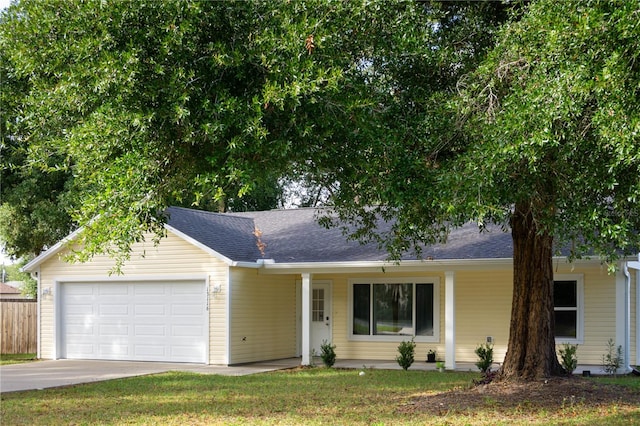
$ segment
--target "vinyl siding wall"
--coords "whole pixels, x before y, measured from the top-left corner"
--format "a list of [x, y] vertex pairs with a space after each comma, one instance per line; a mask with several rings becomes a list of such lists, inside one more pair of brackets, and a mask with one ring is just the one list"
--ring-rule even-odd
[[280, 359], [296, 356], [297, 348], [297, 332], [298, 310], [296, 299], [296, 283], [297, 277], [293, 275], [259, 275], [257, 270], [251, 269], [231, 268], [231, 302], [230, 356], [229, 364], [236, 364], [266, 360]]
[[[475, 348], [486, 341], [487, 335], [494, 339], [494, 361], [503, 362], [508, 343], [512, 296], [512, 268], [493, 270], [461, 271], [455, 272], [456, 336], [456, 362], [476, 362], [477, 358], [474, 352]], [[435, 343], [416, 343], [416, 362], [425, 360], [428, 349], [436, 349], [439, 358], [444, 359], [445, 327], [445, 276], [440, 272], [410, 273], [324, 274], [313, 275], [314, 280], [327, 280], [332, 282], [333, 299], [332, 308], [333, 327], [332, 334], [337, 356], [346, 359], [394, 360], [397, 355], [398, 342], [354, 341], [349, 339], [349, 279], [357, 278], [439, 277], [440, 287], [439, 341]], [[560, 278], [564, 275], [578, 275], [583, 277], [584, 289], [584, 338], [578, 349], [578, 360], [580, 364], [600, 365], [608, 338], [615, 338], [616, 311], [615, 290], [615, 276], [608, 274], [606, 268], [596, 264], [570, 265], [557, 262], [554, 266], [554, 273]], [[632, 290], [632, 326], [631, 359], [635, 361], [635, 294]]]
[[[111, 278], [123, 279], [140, 277], [146, 279], [167, 279], [188, 276], [208, 276], [210, 285], [209, 291], [210, 295], [209, 309], [210, 325], [209, 363], [222, 364], [226, 362], [226, 300], [228, 277], [228, 268], [226, 264], [188, 242], [168, 231], [167, 238], [162, 239], [160, 245], [155, 248], [149, 237], [148, 242], [134, 244], [131, 259], [125, 263], [121, 276], [110, 275], [114, 262], [106, 256], [96, 256], [90, 262], [71, 264], [63, 261], [58, 255], [47, 260], [40, 265], [41, 288], [45, 289], [50, 288], [53, 294], [56, 281], [89, 279], [95, 282], [96, 279], [107, 281]], [[41, 301], [40, 332], [41, 336], [41, 357], [47, 359], [53, 358], [55, 353], [54, 330], [54, 302], [55, 294], [43, 295]], [[214, 285], [221, 285], [221, 292], [215, 295], [211, 294]]]

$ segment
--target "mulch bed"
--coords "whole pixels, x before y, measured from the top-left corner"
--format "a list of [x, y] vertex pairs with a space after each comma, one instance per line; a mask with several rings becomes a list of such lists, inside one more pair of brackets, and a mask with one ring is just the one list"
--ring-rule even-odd
[[552, 378], [544, 380], [518, 383], [494, 382], [487, 384], [481, 384], [468, 389], [455, 390], [437, 394], [417, 396], [400, 408], [400, 412], [422, 412], [437, 415], [443, 415], [454, 412], [462, 413], [471, 412], [489, 406], [499, 410], [507, 411], [524, 407], [530, 410], [543, 409], [550, 411], [579, 404], [594, 407], [616, 404], [640, 407], [640, 392], [631, 388], [600, 383], [580, 377], [569, 378]]

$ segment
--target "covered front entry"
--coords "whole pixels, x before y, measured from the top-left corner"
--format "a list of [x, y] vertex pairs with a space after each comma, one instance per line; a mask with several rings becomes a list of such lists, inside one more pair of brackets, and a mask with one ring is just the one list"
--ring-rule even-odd
[[207, 295], [205, 281], [140, 282], [105, 281], [101, 282], [67, 282], [59, 285], [60, 303], [58, 349], [59, 358], [110, 360], [150, 361], [206, 363], [208, 328]]

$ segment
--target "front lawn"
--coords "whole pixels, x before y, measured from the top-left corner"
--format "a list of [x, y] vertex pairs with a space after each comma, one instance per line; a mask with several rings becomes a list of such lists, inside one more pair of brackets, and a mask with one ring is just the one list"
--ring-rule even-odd
[[[10, 393], [1, 395], [0, 416], [3, 424], [19, 425], [56, 424], [156, 424], [161, 425], [238, 424], [459, 424], [547, 424], [552, 423], [575, 424], [631, 424], [640, 422], [640, 400], [629, 399], [624, 392], [618, 400], [599, 404], [567, 394], [566, 403], [550, 406], [536, 404], [535, 394], [530, 394], [520, 403], [502, 408], [500, 400], [493, 392], [470, 388], [471, 381], [479, 376], [474, 373], [445, 373], [414, 371], [365, 370], [363, 376], [356, 370], [308, 368], [238, 377], [181, 373], [169, 373], [47, 390]], [[481, 395], [480, 405], [465, 410], [463, 396], [467, 393]], [[599, 379], [574, 378], [575, 383], [590, 386]]]

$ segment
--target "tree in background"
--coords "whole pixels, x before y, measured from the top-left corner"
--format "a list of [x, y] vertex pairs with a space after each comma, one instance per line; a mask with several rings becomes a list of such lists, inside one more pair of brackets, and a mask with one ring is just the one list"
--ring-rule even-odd
[[1, 46], [2, 110], [2, 195], [0, 211], [0, 237], [13, 257], [34, 255], [62, 238], [79, 225], [83, 225], [84, 259], [105, 249], [116, 257], [128, 255], [128, 244], [141, 238], [146, 230], [162, 235], [161, 211], [170, 204], [218, 211], [266, 209], [282, 205], [281, 178], [292, 148], [290, 142], [267, 137], [274, 127], [296, 126], [287, 116], [304, 94], [316, 92], [336, 78], [307, 66], [311, 44], [305, 44], [305, 19], [290, 19], [290, 14], [305, 13], [305, 5], [296, 5], [282, 11], [268, 2], [196, 2], [168, 1], [134, 5], [118, 1], [108, 2], [24, 1], [12, 6], [2, 16]]
[[14, 281], [22, 282], [20, 289], [22, 294], [30, 298], [37, 298], [37, 281], [30, 276], [31, 275], [20, 270], [27, 262], [25, 260], [20, 262], [8, 265], [2, 265], [3, 282]]

